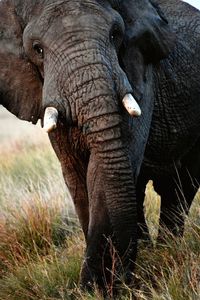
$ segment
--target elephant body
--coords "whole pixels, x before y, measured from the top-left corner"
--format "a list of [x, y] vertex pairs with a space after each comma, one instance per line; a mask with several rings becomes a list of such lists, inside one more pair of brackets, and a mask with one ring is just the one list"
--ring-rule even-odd
[[[185, 3], [181, 2], [176, 3], [177, 8], [174, 11], [174, 1], [159, 1], [160, 4], [170, 25], [176, 34], [176, 42], [174, 50], [167, 59], [163, 60], [155, 71], [155, 77], [156, 93], [153, 116], [150, 133], [147, 146], [146, 154], [147, 160], [155, 162], [155, 167], [159, 164], [162, 170], [162, 165], [168, 167], [163, 170], [169, 169], [171, 164], [180, 160], [187, 154], [197, 141], [199, 137], [199, 102], [200, 104], [199, 94], [200, 86], [198, 82], [199, 74], [198, 64], [199, 58], [199, 37], [200, 33], [199, 16], [199, 11]], [[194, 28], [193, 34], [188, 34], [187, 30]], [[162, 106], [162, 99], [166, 100]], [[185, 6], [187, 9], [183, 14]]]
[[[176, 2], [172, 1], [158, 1], [169, 23], [176, 35], [176, 42], [174, 51], [156, 67], [155, 76], [156, 95], [150, 132], [147, 143], [141, 171], [138, 182], [138, 213], [139, 223], [144, 224], [144, 230], [147, 230], [143, 214], [143, 203], [145, 186], [149, 179], [153, 180], [155, 189], [162, 197], [160, 222], [176, 235], [183, 235], [184, 215], [188, 213], [190, 207], [193, 199], [199, 187], [200, 178], [199, 161], [199, 148], [200, 144], [199, 139], [200, 117], [200, 85], [198, 80], [200, 73], [198, 65], [200, 57], [199, 45], [200, 29], [199, 18], [200, 14], [199, 11], [187, 4], [180, 1]], [[188, 35], [188, 30], [191, 30]]]
[[[45, 120], [46, 107], [54, 107], [59, 113], [57, 128], [49, 133], [49, 138], [61, 164], [64, 178], [69, 189], [86, 239], [86, 251], [81, 274], [82, 287], [91, 288], [95, 282], [100, 288], [106, 288], [113, 281], [112, 260], [116, 259], [116, 274], [124, 274], [127, 284], [131, 281], [137, 249], [137, 239], [149, 236], [143, 210], [145, 187], [149, 179], [153, 179], [155, 188], [162, 197], [160, 223], [175, 234], [182, 234], [184, 222], [183, 211], [187, 213], [198, 186], [199, 174], [199, 165], [200, 105], [199, 101], [200, 89], [200, 12], [187, 4], [176, 0], [142, 1], [130, 0], [79, 0], [75, 1], [47, 0], [1, 0], [0, 5], [0, 103], [20, 118], [36, 123], [38, 119]], [[132, 94], [141, 107], [142, 115], [137, 118], [131, 117], [123, 106], [125, 97]]]

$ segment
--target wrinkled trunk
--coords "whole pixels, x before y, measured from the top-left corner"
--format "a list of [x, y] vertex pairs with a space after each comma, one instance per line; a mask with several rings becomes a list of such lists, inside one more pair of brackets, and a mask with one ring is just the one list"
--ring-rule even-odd
[[[96, 107], [95, 103], [98, 103], [99, 109], [95, 110], [92, 116], [90, 111], [90, 117], [85, 121], [85, 125], [88, 144], [91, 150], [90, 158], [87, 175], [87, 185], [90, 207], [90, 219], [87, 242], [86, 263], [88, 272], [83, 269], [83, 274], [94, 273], [98, 273], [102, 266], [102, 260], [109, 238], [117, 251], [118, 261], [117, 263], [116, 276], [123, 272], [127, 279], [133, 269], [136, 253], [136, 233], [137, 229], [136, 210], [136, 201], [134, 177], [132, 170], [132, 166], [128, 147], [128, 143], [125, 139], [127, 134], [123, 131], [129, 129], [124, 126], [126, 122], [120, 114], [119, 109], [112, 95], [108, 97], [96, 97], [92, 107]], [[91, 278], [84, 278], [84, 281], [91, 281]], [[107, 109], [110, 109], [109, 113], [105, 113]], [[105, 268], [110, 268], [107, 263]]]
[[[89, 204], [89, 221], [87, 234], [86, 238], [87, 246], [81, 279], [83, 285], [87, 286], [95, 281], [102, 286], [103, 282], [104, 272], [112, 267], [111, 256], [107, 246], [109, 238], [117, 252], [118, 259], [117, 274], [125, 273], [127, 279], [133, 269], [136, 253], [136, 233], [137, 229], [136, 210], [136, 201], [135, 186], [132, 161], [130, 151], [130, 141], [132, 133], [129, 132], [129, 115], [122, 110], [122, 99], [119, 98], [122, 88], [124, 94], [129, 91], [130, 85], [126, 85], [128, 80], [122, 76], [122, 71], [110, 70], [108, 61], [102, 55], [86, 51], [78, 58], [74, 60], [77, 65], [73, 67], [67, 78], [60, 81], [60, 85], [64, 87], [61, 97], [68, 100], [65, 104], [65, 108], [66, 112], [70, 110], [71, 121], [80, 129], [85, 144], [90, 153], [86, 182]], [[62, 67], [68, 69], [67, 61]], [[44, 95], [53, 95], [53, 91], [50, 93], [44, 93]], [[123, 81], [123, 87], [120, 85]]]
[[122, 149], [117, 149], [109, 153], [102, 154], [102, 160], [104, 179], [104, 184], [103, 186], [105, 191], [106, 203], [110, 220], [113, 230], [116, 241], [116, 247], [119, 252], [120, 258], [124, 255], [126, 251], [130, 250], [131, 255], [135, 251], [136, 241], [136, 204], [135, 187], [133, 178], [133, 174], [131, 168], [131, 164], [126, 149], [120, 148]]
[[[92, 103], [89, 101], [85, 106], [84, 110], [89, 113], [84, 114], [84, 123], [83, 127], [87, 136], [87, 140], [91, 153], [90, 161], [88, 169], [88, 176], [87, 183], [89, 192], [94, 190], [95, 183], [91, 178], [90, 172], [94, 173], [94, 169], [98, 169], [95, 174], [95, 179], [101, 185], [100, 189], [104, 191], [104, 196], [110, 222], [111, 223], [116, 242], [116, 246], [121, 257], [130, 248], [135, 247], [136, 243], [136, 202], [134, 176], [132, 171], [131, 156], [129, 152], [129, 142], [125, 139], [129, 130], [127, 119], [127, 115], [122, 116], [120, 105], [112, 89], [112, 82], [108, 78], [104, 79], [102, 75], [101, 80], [101, 90], [95, 91], [100, 94], [92, 98]], [[97, 195], [93, 192], [91, 197], [97, 197]], [[105, 91], [110, 92], [107, 96]], [[95, 92], [93, 91], [93, 97]], [[91, 187], [91, 182], [93, 182]]]

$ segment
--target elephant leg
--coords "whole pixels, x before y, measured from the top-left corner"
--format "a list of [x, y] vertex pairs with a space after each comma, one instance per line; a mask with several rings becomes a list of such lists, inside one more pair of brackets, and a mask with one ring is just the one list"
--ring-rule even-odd
[[111, 242], [108, 237], [112, 235], [110, 223], [106, 206], [105, 199], [105, 195], [102, 189], [102, 178], [96, 174], [98, 174], [98, 168], [90, 171], [90, 180], [93, 179], [91, 186], [89, 190], [89, 223], [87, 236], [86, 241], [87, 245], [84, 262], [82, 267], [81, 276], [81, 283], [82, 287], [88, 289], [92, 289], [95, 283], [99, 287], [105, 291], [109, 290], [109, 286], [111, 279], [111, 271], [112, 260], [111, 256], [112, 246]]
[[166, 176], [167, 177], [164, 176], [158, 179], [154, 179], [154, 184], [155, 190], [159, 193], [161, 197], [160, 220], [160, 227], [159, 232], [158, 239], [162, 240], [163, 232], [162, 228], [170, 232], [176, 236], [181, 235], [182, 235], [182, 230], [184, 222], [184, 218], [182, 206], [183, 200], [183, 196], [180, 192], [174, 179], [170, 177]]
[[[193, 199], [198, 189], [193, 186], [191, 178], [188, 172], [185, 168], [181, 168], [181, 169], [177, 171], [177, 175], [176, 178], [165, 176], [158, 178], [154, 179], [154, 185], [155, 189], [161, 196], [160, 224], [160, 226], [172, 233], [175, 236], [183, 236], [185, 218], [188, 213]], [[162, 240], [162, 231], [160, 228], [158, 239]]]
[[200, 149], [200, 138], [195, 144], [194, 146], [186, 156], [182, 159], [181, 164], [182, 162], [181, 175], [181, 187], [183, 192], [184, 198], [182, 205], [184, 209], [186, 215], [188, 214], [193, 200], [199, 188], [200, 184], [200, 155], [199, 157]]
[[111, 282], [111, 273], [112, 259], [110, 254], [112, 250], [112, 244], [108, 237], [110, 233], [108, 229], [109, 220], [107, 212], [105, 207], [102, 203], [99, 207], [99, 201], [104, 199], [97, 198], [90, 208], [90, 219], [87, 238], [86, 240], [87, 246], [84, 260], [81, 273], [81, 283], [82, 287], [88, 289], [92, 289], [95, 283], [99, 288], [105, 290], [109, 290], [109, 286]]
[[145, 193], [146, 185], [148, 181], [148, 178], [143, 174], [143, 170], [141, 169], [140, 175], [139, 175], [136, 188], [137, 204], [137, 221], [138, 227], [137, 229], [138, 239], [148, 241], [150, 241], [150, 236], [147, 224], [145, 219], [144, 210], [144, 205]]
[[[78, 175], [75, 170], [74, 171], [70, 173], [70, 178], [69, 175], [67, 179], [65, 176], [65, 180], [72, 196], [72, 197], [77, 215], [83, 231], [85, 238], [87, 238], [89, 219], [89, 207], [87, 191], [85, 181], [78, 177]], [[72, 182], [72, 184], [69, 183]]]
[[182, 236], [184, 231], [184, 224], [185, 218], [188, 214], [193, 200], [198, 189], [200, 184], [200, 155], [199, 157], [200, 149], [200, 138], [195, 144], [188, 154], [181, 160], [181, 167], [176, 170], [176, 178], [173, 180], [169, 178], [169, 184], [166, 182], [162, 182], [163, 193], [161, 193], [161, 202], [162, 200], [161, 209], [161, 223], [166, 224], [168, 229], [173, 233], [178, 236]]
[[[113, 294], [117, 293], [118, 285], [122, 282], [127, 282], [129, 283], [132, 278], [132, 267], [134, 263], [134, 257], [132, 254], [131, 244], [122, 255], [117, 247], [117, 241], [116, 232], [114, 232], [113, 225], [111, 222], [111, 214], [116, 212], [118, 208], [117, 202], [113, 203], [113, 209], [111, 212], [108, 207], [108, 197], [112, 198], [112, 193], [106, 194], [105, 178], [105, 174], [102, 170], [102, 164], [98, 162], [95, 152], [94, 154], [91, 154], [90, 161], [88, 166], [87, 181], [89, 204], [89, 224], [87, 238], [87, 246], [81, 274], [81, 285], [85, 288], [92, 289], [95, 283], [106, 295], [113, 296]], [[126, 233], [127, 224], [124, 228], [122, 239], [126, 243]], [[112, 177], [112, 183], [117, 181]], [[128, 251], [130, 251], [131, 259], [129, 257]], [[123, 208], [119, 207], [122, 211], [123, 214]], [[114, 190], [113, 193], [117, 191]]]
[[50, 140], [54, 150], [61, 164], [64, 179], [72, 197], [74, 203], [75, 209], [86, 239], [87, 236], [89, 220], [89, 206], [87, 188], [86, 182], [87, 164], [88, 159], [87, 156], [84, 160], [79, 157], [77, 153], [72, 151], [69, 142], [73, 138], [73, 134], [76, 136], [76, 132], [72, 134], [72, 136], [68, 136], [69, 134], [64, 125], [60, 123], [56, 130], [49, 134]]

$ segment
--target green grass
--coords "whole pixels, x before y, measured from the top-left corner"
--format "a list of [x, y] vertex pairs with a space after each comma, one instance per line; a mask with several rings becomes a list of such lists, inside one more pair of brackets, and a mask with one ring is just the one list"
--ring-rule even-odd
[[[84, 249], [84, 240], [69, 200], [69, 195], [64, 184], [59, 164], [49, 145], [43, 144], [19, 143], [7, 150], [0, 148], [0, 300], [55, 300], [68, 299], [99, 300], [103, 298], [97, 291], [92, 295], [82, 293], [78, 288], [79, 276]], [[136, 266], [134, 287], [129, 288], [122, 283], [122, 293], [119, 299], [126, 300], [137, 299], [152, 300], [200, 300], [200, 197], [198, 193], [192, 207], [190, 215], [187, 221], [184, 238], [175, 240], [169, 233], [165, 233], [166, 245], [160, 245], [148, 247], [144, 244], [140, 244]], [[146, 215], [151, 234], [154, 242], [157, 234], [159, 207], [160, 199], [154, 191], [150, 182], [147, 189], [146, 206]]]

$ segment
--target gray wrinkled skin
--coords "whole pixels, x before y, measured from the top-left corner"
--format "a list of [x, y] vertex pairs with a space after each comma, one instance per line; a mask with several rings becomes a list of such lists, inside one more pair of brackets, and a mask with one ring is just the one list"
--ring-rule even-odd
[[[111, 245], [116, 248], [116, 273], [124, 276], [125, 283], [130, 284], [136, 255], [137, 239], [149, 237], [143, 211], [144, 191], [148, 179], [153, 179], [155, 188], [162, 196], [160, 223], [176, 235], [183, 234], [184, 219], [181, 213], [182, 208], [187, 214], [198, 185], [199, 179], [199, 167], [200, 104], [199, 100], [200, 90], [200, 13], [189, 5], [177, 0], [150, 1], [146, 0], [64, 0], [26, 0], [1, 0], [0, 5], [0, 103], [17, 116], [22, 119], [36, 123], [39, 118], [43, 119], [45, 107], [52, 106], [58, 109], [59, 117], [57, 129], [49, 134], [51, 142], [61, 164], [64, 178], [74, 201], [75, 206], [86, 240], [86, 250], [80, 280], [82, 287], [90, 289], [95, 283], [106, 292], [112, 277], [110, 270], [112, 266]], [[142, 109], [142, 116], [138, 119], [130, 117], [122, 104], [122, 99], [128, 93], [132, 93]]]

